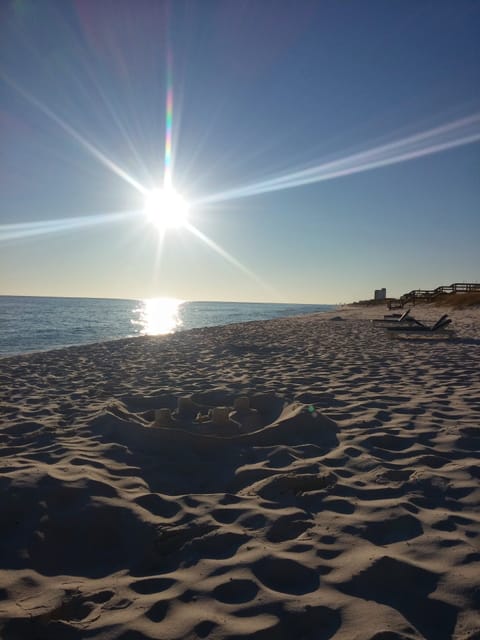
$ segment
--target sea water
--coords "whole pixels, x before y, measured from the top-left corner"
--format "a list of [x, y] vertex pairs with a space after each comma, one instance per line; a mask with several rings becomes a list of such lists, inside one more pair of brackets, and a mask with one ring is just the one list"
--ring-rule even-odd
[[139, 300], [5, 296], [0, 296], [0, 355], [4, 356], [135, 336], [165, 334], [188, 329], [322, 312], [333, 309], [333, 305], [318, 305], [229, 302], [188, 302], [167, 298]]

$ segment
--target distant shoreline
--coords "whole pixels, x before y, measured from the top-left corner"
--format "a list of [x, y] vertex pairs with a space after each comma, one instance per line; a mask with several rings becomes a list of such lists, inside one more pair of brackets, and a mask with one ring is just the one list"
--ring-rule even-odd
[[127, 298], [117, 297], [76, 296], [29, 295], [19, 294], [0, 294], [0, 298], [25, 298], [71, 300], [95, 300], [135, 302], [156, 299], [169, 299], [176, 300], [181, 303], [195, 302], [201, 304], [245, 304], [249, 305], [253, 304], [280, 305], [323, 306], [335, 306], [339, 303], [302, 302], [266, 301], [247, 301], [225, 300], [187, 300], [166, 295], [150, 296], [144, 298], [140, 297]]

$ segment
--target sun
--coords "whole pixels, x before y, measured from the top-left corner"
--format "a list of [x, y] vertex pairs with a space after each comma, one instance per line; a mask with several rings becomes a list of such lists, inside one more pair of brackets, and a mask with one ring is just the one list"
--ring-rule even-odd
[[172, 187], [160, 189], [154, 189], [146, 194], [144, 202], [144, 213], [153, 225], [160, 231], [165, 231], [168, 229], [178, 229], [186, 225], [188, 218], [188, 205], [185, 199], [177, 192]]

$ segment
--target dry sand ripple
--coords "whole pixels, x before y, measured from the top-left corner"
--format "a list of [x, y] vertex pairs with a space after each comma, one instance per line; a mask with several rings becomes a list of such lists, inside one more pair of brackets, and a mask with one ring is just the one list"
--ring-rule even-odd
[[[450, 339], [392, 339], [369, 321], [374, 311], [356, 308], [339, 311], [344, 321], [331, 321], [328, 314], [195, 330], [166, 337], [145, 337], [7, 358], [0, 361], [1, 406], [0, 459], [0, 636], [6, 640], [75, 639], [244, 639], [473, 640], [480, 638], [480, 510], [480, 311], [453, 313], [456, 335]], [[248, 396], [259, 417], [250, 430], [210, 429], [207, 418], [170, 427], [152, 427], [155, 409], [175, 407], [179, 396], [190, 396], [197, 408], [232, 407], [237, 396]], [[414, 313], [426, 321], [438, 314], [428, 308]]]

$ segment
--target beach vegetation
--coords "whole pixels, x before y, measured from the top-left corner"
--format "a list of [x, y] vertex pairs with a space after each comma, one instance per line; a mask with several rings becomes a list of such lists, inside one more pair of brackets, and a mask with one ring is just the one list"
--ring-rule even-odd
[[473, 307], [480, 307], [480, 292], [466, 292], [464, 293], [449, 293], [438, 296], [433, 304], [436, 306], [448, 306], [457, 309], [461, 309]]

